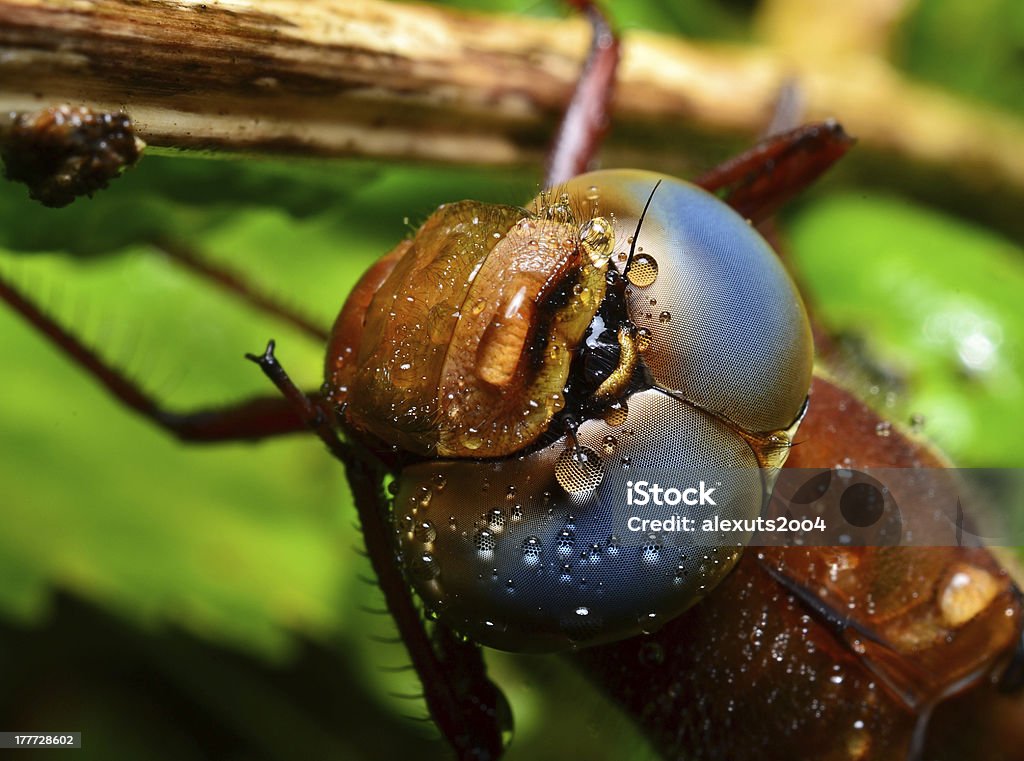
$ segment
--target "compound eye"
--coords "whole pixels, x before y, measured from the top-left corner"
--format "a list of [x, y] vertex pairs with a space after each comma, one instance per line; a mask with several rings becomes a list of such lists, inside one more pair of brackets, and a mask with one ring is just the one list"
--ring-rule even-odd
[[583, 421], [571, 443], [565, 437], [527, 454], [495, 460], [425, 462], [407, 467], [399, 476], [394, 515], [407, 574], [423, 599], [454, 629], [490, 647], [519, 651], [550, 651], [608, 642], [651, 631], [698, 601], [726, 575], [747, 541], [808, 396], [813, 356], [809, 323], [794, 285], [764, 240], [722, 202], [692, 185], [653, 173], [621, 170], [586, 174], [553, 191], [585, 221], [578, 232], [579, 244], [594, 263], [612, 261], [626, 279], [624, 332], [643, 359], [630, 379], [644, 389], [601, 408], [599, 386], [592, 401], [605, 418]]
[[[586, 174], [570, 182], [568, 193], [581, 193], [584, 187], [597, 196], [602, 213], [615, 215], [617, 252], [613, 260], [620, 269], [626, 266], [629, 315], [636, 326], [650, 331], [651, 343], [643, 357], [657, 384], [753, 433], [787, 429], [799, 415], [807, 395], [813, 363], [813, 346], [808, 319], [796, 287], [765, 240], [740, 216], [715, 197], [688, 183], [653, 173], [630, 170], [613, 170]], [[637, 224], [648, 198], [651, 202], [637, 233]], [[633, 249], [627, 265], [623, 254]]]
[[650, 521], [683, 514], [700, 526], [705, 518], [755, 518], [761, 510], [764, 487], [756, 458], [745, 440], [726, 424], [660, 392], [648, 389], [628, 398], [626, 419], [587, 421], [577, 431], [578, 449], [563, 439], [527, 456], [495, 461], [453, 461], [416, 464], [401, 472], [395, 506], [402, 551], [412, 582], [428, 606], [438, 612], [449, 626], [483, 644], [511, 651], [552, 651], [612, 641], [650, 631], [679, 614], [715, 586], [734, 564], [750, 534], [651, 527]]

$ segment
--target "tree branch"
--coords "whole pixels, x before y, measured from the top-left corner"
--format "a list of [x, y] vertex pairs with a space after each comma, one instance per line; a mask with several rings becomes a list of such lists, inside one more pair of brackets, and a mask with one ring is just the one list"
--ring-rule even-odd
[[[539, 163], [588, 46], [588, 25], [577, 19], [561, 21], [468, 14], [445, 8], [364, 0], [228, 0], [202, 3], [191, 0], [0, 0], [0, 112], [25, 111], [62, 102], [130, 112], [145, 143], [161, 148], [319, 156], [352, 156], [498, 165]], [[608, 162], [681, 171], [678, 142], [683, 131], [700, 136], [750, 136], [767, 124], [782, 83], [795, 79], [804, 94], [806, 119], [838, 117], [884, 168], [892, 156], [981, 192], [1024, 196], [1024, 124], [1010, 116], [969, 104], [935, 89], [909, 82], [877, 55], [845, 51], [843, 55], [810, 61], [783, 46], [722, 47], [637, 32], [626, 34]]]

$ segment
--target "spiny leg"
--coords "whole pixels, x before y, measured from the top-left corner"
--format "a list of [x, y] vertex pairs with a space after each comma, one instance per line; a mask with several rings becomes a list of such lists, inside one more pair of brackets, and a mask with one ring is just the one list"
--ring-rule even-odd
[[326, 342], [329, 337], [329, 331], [311, 321], [293, 309], [282, 304], [267, 294], [260, 291], [233, 272], [206, 260], [193, 249], [180, 241], [168, 239], [153, 241], [154, 246], [176, 263], [196, 274], [209, 280], [224, 290], [238, 296], [254, 307], [296, 327], [317, 341]]
[[587, 170], [599, 147], [607, 128], [609, 106], [614, 87], [616, 70], [620, 56], [620, 41], [605, 16], [595, 3], [588, 0], [569, 0], [570, 4], [587, 16], [593, 28], [593, 35], [590, 49], [569, 105], [562, 118], [548, 158], [544, 187], [548, 188], [567, 181]]
[[[325, 410], [309, 400], [294, 386], [274, 356], [274, 345], [272, 341], [262, 356], [249, 355], [299, 411], [337, 459], [344, 464], [362, 527], [369, 557], [388, 606], [423, 685], [426, 704], [437, 725], [460, 758], [480, 760], [499, 758], [503, 753], [502, 730], [510, 718], [504, 696], [487, 676], [479, 646], [455, 636], [444, 624], [434, 624], [433, 637], [428, 637], [421, 615], [412, 598], [409, 588], [394, 561], [393, 535], [386, 517], [386, 499], [381, 487], [385, 473], [381, 462], [342, 442], [328, 422]], [[563, 182], [585, 170], [595, 154], [606, 128], [607, 112], [619, 56], [619, 42], [603, 14], [589, 0], [572, 0], [572, 4], [588, 16], [595, 31], [590, 52], [571, 102], [561, 122], [549, 158], [545, 187]]]
[[274, 355], [275, 344], [271, 340], [261, 355], [248, 354], [247, 358], [257, 363], [300, 417], [318, 436], [344, 466], [362, 528], [368, 556], [389, 609], [423, 686], [425, 702], [436, 724], [461, 759], [480, 761], [499, 758], [503, 752], [500, 721], [504, 708], [504, 697], [487, 676], [478, 646], [461, 640], [439, 625], [433, 640], [429, 637], [421, 614], [395, 560], [395, 545], [387, 516], [387, 502], [383, 489], [386, 470], [382, 462], [363, 447], [348, 444], [340, 438], [331, 422], [332, 414], [319, 399], [311, 399], [296, 387]]
[[708, 171], [693, 182], [709, 191], [718, 193], [743, 216], [757, 223], [770, 217], [776, 210], [811, 184], [849, 150], [854, 142], [837, 122], [830, 121], [808, 124], [768, 138], [746, 151]]
[[42, 311], [4, 278], [0, 276], [0, 299], [8, 304], [71, 359], [95, 378], [119, 401], [182, 441], [197, 442], [211, 442], [258, 439], [304, 431], [305, 423], [285, 400], [278, 397], [255, 398], [232, 405], [182, 413], [168, 411], [121, 372], [101, 359], [96, 353]]

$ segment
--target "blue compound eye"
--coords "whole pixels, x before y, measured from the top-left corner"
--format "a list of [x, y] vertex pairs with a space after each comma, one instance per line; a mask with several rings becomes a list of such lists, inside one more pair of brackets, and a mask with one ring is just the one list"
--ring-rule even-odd
[[[400, 531], [405, 557], [430, 559], [424, 567], [412, 569], [411, 578], [425, 601], [449, 626], [489, 646], [516, 651], [551, 651], [617, 639], [653, 629], [683, 611], [721, 580], [738, 558], [737, 537], [701, 535], [699, 540], [680, 532], [645, 531], [641, 522], [683, 512], [699, 521], [716, 514], [731, 518], [757, 516], [763, 487], [754, 452], [723, 423], [655, 390], [646, 390], [629, 397], [627, 418], [620, 426], [594, 419], [579, 426], [576, 448], [563, 439], [525, 457], [485, 462], [458, 461], [423, 463], [404, 470], [395, 504], [410, 525], [431, 524], [427, 532]], [[657, 505], [644, 490], [628, 505], [632, 483], [661, 478], [658, 474], [672, 474], [671, 484], [703, 481], [715, 505]]]
[[688, 183], [647, 172], [627, 170], [591, 173], [573, 181], [600, 187], [600, 208], [611, 207], [621, 228], [635, 224], [649, 197], [651, 202], [639, 231], [626, 276], [630, 283], [629, 312], [635, 325], [650, 331], [651, 347], [643, 356], [658, 385], [681, 393], [690, 402], [716, 412], [748, 431], [767, 432], [787, 428], [799, 416], [809, 389], [813, 360], [813, 342], [804, 306], [792, 280], [764, 239], [739, 215], [715, 197]]
[[[554, 193], [583, 215], [612, 221], [616, 246], [611, 258], [609, 299], [617, 298], [622, 324], [613, 325], [610, 310], [599, 310], [586, 342], [599, 333], [627, 335], [638, 357], [609, 405], [583, 404], [590, 417], [573, 421], [572, 434], [557, 429], [519, 454], [487, 460], [428, 460], [407, 467], [398, 474], [394, 510], [403, 563], [420, 596], [450, 627], [488, 646], [515, 651], [552, 651], [613, 641], [656, 629], [707, 595], [733, 567], [750, 533], [714, 529], [723, 521], [757, 518], [804, 408], [811, 379], [812, 343], [807, 318], [795, 287], [764, 240], [726, 205], [691, 184], [637, 170], [585, 174]], [[593, 359], [581, 345], [575, 361], [583, 365]], [[624, 343], [616, 359], [621, 367], [628, 352]]]

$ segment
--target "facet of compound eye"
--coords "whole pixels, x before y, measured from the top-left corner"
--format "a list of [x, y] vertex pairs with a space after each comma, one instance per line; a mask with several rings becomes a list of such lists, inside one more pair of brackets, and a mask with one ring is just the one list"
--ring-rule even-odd
[[[653, 389], [629, 396], [626, 420], [613, 426], [601, 420], [585, 421], [576, 433], [578, 451], [585, 451], [587, 466], [596, 457], [603, 470], [601, 478], [572, 480], [568, 492], [556, 477], [557, 465], [574, 446], [563, 438], [529, 455], [489, 461], [456, 460], [425, 462], [408, 467], [399, 475], [394, 514], [411, 517], [398, 528], [403, 558], [409, 559], [409, 577], [428, 607], [440, 613], [449, 627], [487, 646], [514, 651], [554, 651], [613, 641], [639, 634], [679, 614], [709, 592], [733, 566], [750, 534], [743, 531], [690, 531], [641, 528], [642, 522], [685, 516], [701, 527], [705, 519], [754, 519], [760, 514], [766, 486], [752, 449], [740, 435], [714, 417]], [[665, 491], [661, 506], [653, 502], [650, 488], [657, 480]], [[704, 504], [666, 503], [666, 499], [684, 495], [692, 501], [706, 496]], [[428, 523], [437, 529], [426, 542], [421, 527]], [[430, 553], [429, 574], [423, 568], [424, 553]]]
[[[630, 318], [638, 328], [650, 330], [652, 344], [642, 357], [658, 385], [673, 390], [698, 406], [716, 412], [749, 432], [769, 432], [788, 428], [799, 414], [809, 389], [814, 350], [808, 320], [796, 287], [767, 243], [743, 218], [714, 196], [688, 183], [656, 173], [634, 170], [610, 170], [584, 174], [554, 191], [581, 197], [592, 187], [599, 194], [602, 212], [614, 220], [616, 252], [611, 261], [627, 276]], [[638, 232], [636, 224], [649, 198], [651, 203]], [[632, 261], [626, 260], [632, 246]]]

